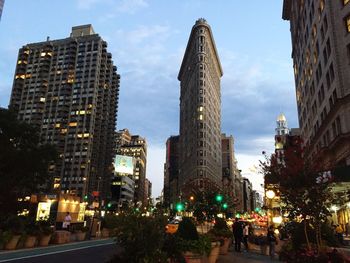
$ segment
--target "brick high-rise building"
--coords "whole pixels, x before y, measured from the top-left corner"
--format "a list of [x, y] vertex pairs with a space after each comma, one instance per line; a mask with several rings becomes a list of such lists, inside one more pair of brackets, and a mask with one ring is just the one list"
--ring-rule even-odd
[[311, 156], [321, 157], [325, 165], [329, 167], [350, 165], [350, 0], [312, 0], [304, 1], [284, 0], [282, 18], [290, 21], [290, 27], [292, 42], [292, 55], [293, 61], [300, 131], [305, 144], [310, 147]]
[[107, 44], [99, 35], [95, 33], [91, 25], [72, 27], [71, 37], [58, 40], [49, 40], [25, 45], [19, 51], [10, 103], [10, 107], [16, 111], [19, 119], [39, 127], [41, 143], [48, 143], [56, 145], [60, 157], [56, 164], [50, 167], [54, 182], [53, 187], [58, 192], [74, 194], [81, 196], [97, 191], [101, 192], [102, 197], [109, 196], [112, 160], [114, 152], [114, 132], [116, 123], [120, 77], [117, 73], [117, 68], [113, 65], [112, 56], [107, 50]]
[[226, 134], [222, 134], [222, 139], [221, 137], [222, 145], [222, 180], [223, 192], [233, 200], [235, 207], [236, 211], [243, 211], [243, 179], [239, 170], [237, 166], [237, 161], [235, 157], [234, 146], [234, 139], [232, 135], [226, 137]]
[[133, 157], [135, 161], [134, 168], [133, 180], [135, 181], [135, 189], [134, 202], [142, 202], [143, 205], [147, 204], [147, 192], [145, 189], [146, 185], [145, 181], [146, 177], [147, 147], [146, 140], [138, 135], [131, 135], [127, 129], [123, 129], [116, 133], [116, 138], [117, 144], [116, 149], [117, 149], [116, 153], [120, 155], [124, 155]]
[[178, 76], [180, 83], [181, 90], [180, 99], [180, 140], [179, 187], [182, 192], [189, 192], [195, 189], [201, 191], [210, 188], [216, 189], [221, 188], [222, 173], [221, 152], [221, 98], [220, 79], [223, 73], [210, 26], [204, 19], [198, 19], [192, 29], [184, 56]]

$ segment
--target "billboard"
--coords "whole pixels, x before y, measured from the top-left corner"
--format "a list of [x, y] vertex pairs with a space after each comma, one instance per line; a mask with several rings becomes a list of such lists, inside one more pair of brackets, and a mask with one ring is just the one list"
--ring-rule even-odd
[[115, 157], [114, 164], [114, 168], [116, 173], [120, 173], [133, 175], [133, 171], [134, 167], [133, 162], [133, 157], [120, 155], [116, 155]]

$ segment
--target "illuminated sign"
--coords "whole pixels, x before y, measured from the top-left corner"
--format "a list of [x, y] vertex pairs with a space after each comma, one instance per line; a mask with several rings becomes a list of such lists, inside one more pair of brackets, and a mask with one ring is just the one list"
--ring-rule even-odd
[[50, 202], [39, 202], [38, 204], [38, 208], [36, 217], [36, 221], [43, 220], [47, 219], [48, 218], [50, 214], [50, 210], [51, 204]]
[[114, 162], [114, 168], [116, 173], [120, 173], [133, 175], [133, 158], [128, 156], [116, 155]]

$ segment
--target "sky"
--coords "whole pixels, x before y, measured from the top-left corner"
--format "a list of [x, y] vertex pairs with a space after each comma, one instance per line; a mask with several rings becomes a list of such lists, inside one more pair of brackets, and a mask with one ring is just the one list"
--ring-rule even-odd
[[235, 155], [243, 175], [252, 181], [254, 189], [260, 190], [264, 179], [258, 170], [259, 161], [264, 159], [262, 152], [273, 153], [276, 117], [283, 111], [287, 119], [289, 127], [298, 127], [292, 64], [289, 22], [282, 20], [282, 1], [240, 0], [181, 0], [177, 1], [163, 0], [62, 0], [58, 1], [38, 0], [6, 0], [0, 24], [0, 107], [8, 107], [18, 50], [24, 44], [45, 41], [48, 35], [52, 39], [59, 39], [69, 37], [72, 26], [92, 24], [95, 32], [108, 42], [108, 51], [112, 53], [113, 60], [121, 77], [117, 130], [127, 128], [132, 133], [146, 138], [148, 147], [147, 158], [147, 176], [153, 184], [153, 197], [158, 196], [162, 192], [165, 156], [165, 144], [168, 137], [179, 133], [179, 108], [180, 86], [177, 77], [192, 27], [198, 18], [205, 18], [211, 27], [224, 74], [221, 80], [222, 132], [235, 137]]

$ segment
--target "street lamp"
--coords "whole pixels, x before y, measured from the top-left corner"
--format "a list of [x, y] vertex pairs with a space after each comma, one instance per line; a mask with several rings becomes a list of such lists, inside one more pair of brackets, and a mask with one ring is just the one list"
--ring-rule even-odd
[[[265, 192], [266, 197], [269, 199], [268, 203], [267, 220], [267, 227], [269, 227], [269, 221], [273, 221], [272, 219], [273, 219], [271, 214], [270, 214], [272, 210], [272, 203], [273, 197], [274, 199], [276, 195], [274, 191], [270, 189]], [[271, 216], [271, 220], [269, 220], [269, 219]]]

